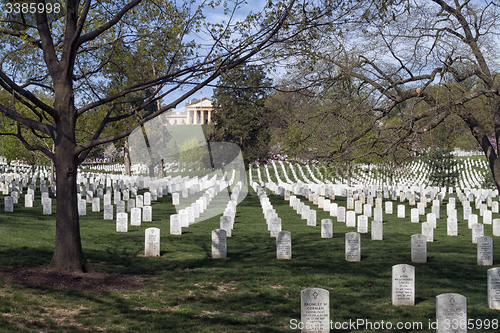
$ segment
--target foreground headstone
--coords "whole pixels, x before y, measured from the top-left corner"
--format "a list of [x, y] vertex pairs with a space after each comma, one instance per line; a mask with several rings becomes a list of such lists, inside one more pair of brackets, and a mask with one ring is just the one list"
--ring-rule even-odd
[[357, 232], [360, 233], [368, 233], [368, 217], [364, 215], [360, 215], [359, 217], [358, 215], [358, 227]]
[[433, 225], [428, 222], [425, 222], [421, 223], [421, 231], [423, 235], [425, 235], [427, 242], [432, 242], [434, 241], [433, 237], [434, 231]]
[[493, 265], [493, 241], [491, 237], [487, 236], [479, 236], [481, 237], [477, 237], [477, 261], [478, 265], [485, 266], [489, 266]]
[[346, 216], [346, 227], [356, 227], [356, 215], [354, 211], [347, 211]]
[[[160, 229], [158, 228], [147, 228], [145, 231], [145, 256], [160, 256]], [[135, 209], [139, 209], [140, 211], [140, 208], [133, 208]]]
[[12, 196], [7, 196], [5, 197], [4, 198], [4, 211], [7, 212], [14, 212], [14, 200]]
[[114, 206], [112, 205], [105, 205], [104, 208], [104, 215], [103, 219], [106, 220], [113, 220], [113, 214]]
[[140, 226], [141, 224], [141, 213], [142, 213], [140, 208], [132, 208], [131, 211], [131, 220], [130, 224], [133, 226]]
[[427, 244], [426, 236], [422, 234], [415, 234], [411, 236], [411, 261], [414, 263], [426, 263], [427, 261]]
[[495, 267], [495, 268], [488, 269], [487, 274], [488, 299], [488, 305], [490, 309], [500, 310], [500, 267]]
[[52, 213], [52, 199], [50, 198], [44, 198], [44, 199], [42, 203], [42, 207], [43, 205], [42, 211], [43, 215], [51, 215]]
[[436, 296], [436, 317], [438, 325], [436, 333], [467, 333], [467, 300], [465, 296], [454, 293], [447, 293]]
[[116, 222], [116, 231], [119, 232], [128, 232], [128, 214], [126, 213], [117, 213]]
[[374, 240], [383, 240], [383, 222], [381, 221], [372, 221], [371, 224], [371, 239]]
[[484, 225], [480, 223], [477, 223], [472, 226], [472, 243], [475, 244], [477, 243], [477, 238], [480, 237], [484, 236]]
[[356, 232], [350, 232], [345, 234], [345, 257], [346, 261], [351, 262], [357, 262], [361, 261], [360, 246], [360, 234]]
[[329, 295], [329, 291], [319, 288], [310, 288], [301, 291], [301, 320], [303, 327], [301, 330], [302, 333], [330, 333], [330, 318]]
[[142, 211], [143, 211], [143, 215], [142, 220], [145, 222], [152, 222], [152, 206], [143, 206]]
[[345, 211], [345, 207], [341, 206], [337, 208], [337, 222], [346, 222]]
[[450, 236], [458, 236], [458, 222], [456, 218], [454, 217], [448, 217], [447, 220], [447, 235]]
[[212, 258], [215, 259], [220, 259], [227, 258], [227, 242], [226, 231], [222, 229], [214, 229], [216, 230], [212, 230]]
[[276, 239], [276, 251], [277, 259], [292, 259], [291, 237], [291, 233], [288, 231], [280, 231]]
[[493, 232], [493, 236], [497, 236], [496, 237], [500, 236], [500, 219], [493, 219], [492, 224]]
[[174, 214], [170, 215], [170, 234], [173, 235], [182, 235], [182, 229], [180, 220], [178, 214]]
[[226, 231], [226, 235], [227, 237], [231, 237], [232, 226], [231, 217], [229, 216], [221, 216], [220, 219], [220, 229], [222, 229]]
[[404, 305], [405, 306], [415, 306], [415, 269], [413, 266], [405, 264], [400, 264], [392, 266], [392, 304], [396, 306]]
[[333, 238], [333, 221], [330, 219], [325, 219], [321, 220], [321, 238]]

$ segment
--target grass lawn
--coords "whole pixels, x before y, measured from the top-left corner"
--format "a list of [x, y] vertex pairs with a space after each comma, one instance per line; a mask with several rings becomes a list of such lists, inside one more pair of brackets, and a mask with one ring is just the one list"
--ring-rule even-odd
[[[416, 273], [416, 307], [396, 307], [391, 305], [391, 272], [393, 264], [410, 263], [410, 235], [422, 232], [420, 224], [411, 224], [407, 205], [407, 219], [399, 219], [395, 215], [384, 215], [384, 241], [372, 241], [369, 234], [361, 234], [362, 261], [353, 263], [344, 260], [344, 233], [354, 230], [334, 220], [334, 238], [320, 239], [320, 220], [330, 216], [317, 208], [318, 227], [308, 227], [282, 197], [268, 194], [282, 222], [282, 229], [291, 231], [293, 260], [275, 260], [275, 238], [270, 238], [259, 201], [252, 189], [245, 200], [237, 206], [237, 214], [232, 237], [228, 239], [228, 259], [211, 259], [211, 230], [219, 228], [219, 216], [184, 228], [182, 236], [169, 235], [169, 216], [176, 211], [171, 204], [171, 196], [165, 196], [153, 204], [153, 221], [138, 227], [129, 226], [129, 233], [115, 233], [115, 222], [102, 220], [102, 213], [92, 213], [89, 203], [86, 215], [80, 221], [84, 253], [97, 270], [106, 272], [139, 275], [146, 279], [146, 288], [136, 291], [93, 291], [60, 289], [44, 286], [31, 286], [0, 281], [0, 332], [300, 332], [289, 327], [292, 319], [300, 321], [300, 293], [302, 289], [314, 287], [326, 289], [330, 292], [330, 318], [334, 323], [362, 319], [374, 322], [422, 322], [423, 329], [411, 329], [406, 332], [435, 332], [427, 328], [430, 321], [435, 321], [435, 296], [444, 293], [458, 293], [467, 297], [469, 319], [500, 319], [500, 312], [487, 308], [486, 273], [490, 267], [478, 266], [476, 262], [476, 245], [471, 243], [471, 233], [463, 219], [461, 205], [457, 204], [459, 223], [459, 237], [446, 236], [445, 206], [441, 206], [441, 216], [434, 234], [435, 242], [428, 244], [428, 263], [414, 264]], [[0, 266], [39, 266], [49, 264], [52, 254], [55, 230], [55, 215], [43, 216], [38, 192], [34, 208], [23, 208], [24, 198], [15, 207], [15, 213], [0, 213]], [[161, 258], [143, 257], [145, 227], [161, 228]], [[496, 267], [500, 261], [500, 240], [494, 237], [494, 255]], [[390, 332], [382, 330], [335, 330], [331, 332]], [[485, 235], [492, 236], [492, 225], [485, 225]], [[345, 198], [337, 197], [337, 204], [345, 206]], [[483, 329], [468, 332], [488, 332]], [[396, 213], [398, 202], [393, 202]], [[500, 218], [500, 214], [494, 214], [493, 218]]]

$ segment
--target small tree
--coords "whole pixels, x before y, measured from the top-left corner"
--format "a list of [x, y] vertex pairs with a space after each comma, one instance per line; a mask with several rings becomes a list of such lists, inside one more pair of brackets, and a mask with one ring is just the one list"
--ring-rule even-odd
[[455, 186], [457, 182], [459, 177], [459, 173], [456, 167], [458, 165], [458, 161], [455, 160], [451, 148], [435, 148], [428, 152], [426, 159], [429, 166], [430, 170], [428, 177], [429, 183], [434, 186], [446, 187]]

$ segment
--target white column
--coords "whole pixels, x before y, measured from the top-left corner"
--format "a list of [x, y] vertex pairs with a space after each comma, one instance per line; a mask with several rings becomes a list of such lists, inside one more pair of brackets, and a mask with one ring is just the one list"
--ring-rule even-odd
[[205, 116], [203, 109], [200, 111], [201, 115], [201, 124], [204, 124]]
[[198, 112], [196, 109], [194, 112], [194, 123], [195, 125], [198, 124]]

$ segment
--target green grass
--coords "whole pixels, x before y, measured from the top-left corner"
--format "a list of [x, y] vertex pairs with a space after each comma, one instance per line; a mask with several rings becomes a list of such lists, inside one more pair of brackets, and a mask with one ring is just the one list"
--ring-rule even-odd
[[[425, 329], [418, 332], [434, 332], [427, 329], [429, 320], [435, 321], [435, 297], [442, 293], [454, 292], [466, 296], [468, 301], [468, 317], [476, 319], [499, 318], [499, 312], [487, 308], [486, 273], [488, 268], [476, 265], [476, 245], [471, 243], [471, 235], [458, 204], [459, 237], [446, 237], [445, 206], [441, 207], [441, 216], [434, 234], [435, 242], [428, 244], [428, 264], [416, 264], [416, 307], [395, 307], [391, 305], [391, 271], [393, 264], [410, 263], [410, 235], [421, 232], [420, 225], [410, 223], [408, 206], [406, 220], [385, 214], [384, 241], [371, 241], [368, 233], [361, 236], [362, 261], [355, 263], [344, 261], [344, 233], [354, 230], [334, 220], [334, 239], [320, 239], [320, 220], [330, 216], [317, 208], [318, 227], [308, 227], [281, 196], [268, 195], [282, 221], [282, 228], [292, 233], [292, 260], [275, 260], [275, 238], [270, 238], [257, 195], [252, 191], [238, 207], [233, 236], [228, 241], [228, 259], [211, 260], [211, 230], [219, 228], [219, 216], [184, 228], [182, 236], [169, 235], [169, 215], [175, 212], [168, 195], [153, 204], [153, 222], [130, 228], [128, 233], [115, 233], [115, 221], [102, 221], [102, 213], [92, 213], [89, 204], [88, 215], [80, 219], [84, 252], [92, 264], [100, 271], [139, 275], [147, 279], [147, 287], [139, 291], [89, 291], [58, 289], [44, 286], [28, 286], [0, 281], [0, 332], [296, 332], [289, 327], [290, 319], [300, 320], [300, 291], [306, 288], [314, 287], [327, 289], [330, 293], [330, 319], [335, 322], [363, 319], [396, 323], [400, 321], [422, 322]], [[38, 193], [34, 208], [24, 208], [23, 201], [15, 206], [15, 213], [0, 213], [0, 266], [33, 266], [48, 265], [53, 251], [55, 216], [42, 216]], [[161, 258], [142, 257], [144, 249], [144, 229], [152, 225], [161, 229]], [[500, 259], [500, 240], [494, 238], [494, 256], [497, 267]], [[491, 226], [485, 225], [485, 235], [492, 235]], [[345, 198], [337, 197], [337, 203], [346, 206]], [[369, 332], [349, 329], [341, 332]]]

